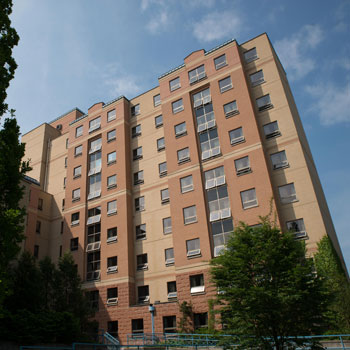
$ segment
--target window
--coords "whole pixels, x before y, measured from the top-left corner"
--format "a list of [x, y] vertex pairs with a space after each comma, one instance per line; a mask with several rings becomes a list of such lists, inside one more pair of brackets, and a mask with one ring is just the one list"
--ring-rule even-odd
[[108, 154], [107, 155], [107, 165], [109, 165], [115, 163], [116, 163], [116, 151], [115, 151], [113, 152], [112, 152]]
[[77, 126], [75, 134], [76, 138], [82, 136], [83, 134], [83, 125], [82, 125], [78, 127]]
[[286, 224], [287, 226], [287, 230], [293, 233], [295, 238], [298, 239], [303, 238], [307, 238], [307, 234], [305, 228], [304, 222], [303, 219], [298, 219], [290, 221], [289, 220]]
[[155, 118], [155, 124], [156, 128], [161, 127], [163, 124], [163, 116], [161, 115], [157, 116]]
[[63, 187], [65, 190], [66, 186], [67, 179], [68, 178], [64, 177], [63, 186]]
[[101, 207], [99, 206], [88, 210], [88, 219], [86, 224], [89, 225], [94, 224], [100, 222], [101, 218]]
[[148, 303], [150, 298], [149, 297], [149, 286], [141, 286], [139, 287], [138, 288], [138, 303]]
[[142, 255], [137, 255], [137, 270], [147, 270], [148, 268], [148, 261], [147, 254], [140, 254]]
[[101, 151], [98, 151], [94, 153], [89, 155], [90, 162], [89, 163], [89, 171], [88, 176], [90, 176], [101, 172], [102, 165], [102, 161], [101, 157], [102, 153]]
[[196, 108], [211, 102], [211, 100], [210, 89], [208, 88], [206, 89], [194, 94], [193, 97], [193, 104], [194, 108]]
[[280, 133], [277, 121], [275, 121], [264, 125], [263, 128], [264, 130], [265, 138], [268, 139], [279, 136], [282, 134]]
[[204, 282], [204, 278], [203, 274], [200, 274], [196, 275], [190, 276], [190, 280], [191, 294], [203, 293], [205, 290]]
[[98, 173], [98, 174], [90, 176], [89, 179], [89, 194], [87, 199], [90, 200], [99, 197], [101, 194], [101, 173]]
[[159, 176], [162, 177], [167, 175], [167, 163], [165, 162], [163, 162], [158, 165], [159, 169]]
[[216, 122], [214, 113], [212, 103], [208, 103], [208, 104], [199, 107], [195, 109], [195, 112], [197, 124], [197, 132], [202, 132], [206, 130], [210, 129], [216, 126]]
[[59, 248], [59, 257], [62, 257], [62, 245], [60, 245]]
[[163, 136], [162, 138], [158, 139], [157, 140], [157, 150], [160, 151], [164, 150], [165, 148], [165, 140]]
[[196, 207], [195, 205], [183, 209], [184, 223], [185, 224], [189, 224], [195, 222], [197, 222]]
[[66, 149], [68, 149], [69, 145], [69, 138], [66, 138]]
[[141, 159], [143, 158], [142, 151], [142, 146], [139, 147], [133, 150], [133, 160]]
[[204, 328], [208, 327], [208, 316], [207, 312], [203, 313], [195, 313], [193, 314], [194, 320], [194, 327], [195, 329]]
[[250, 78], [251, 84], [253, 87], [261, 84], [265, 82], [264, 79], [264, 75], [262, 70], [260, 70], [250, 75]]
[[175, 128], [175, 134], [176, 138], [183, 136], [187, 134], [186, 126], [186, 122], [182, 122], [182, 123], [175, 125], [174, 130]]
[[205, 172], [205, 188], [208, 189], [215, 187], [220, 186], [226, 183], [226, 181], [224, 172], [224, 168], [225, 167], [221, 166]]
[[[112, 287], [114, 288], [108, 288], [107, 291], [107, 305], [113, 305], [117, 304], [118, 300], [118, 288], [116, 287]], [[110, 333], [109, 330], [108, 332]]]
[[39, 233], [40, 235], [41, 229], [41, 221], [36, 221], [36, 233]]
[[228, 103], [223, 106], [224, 108], [225, 117], [228, 118], [239, 113], [237, 106], [236, 100]]
[[189, 80], [190, 84], [193, 84], [205, 78], [206, 78], [205, 67], [206, 66], [202, 65], [188, 72]]
[[216, 70], [217, 70], [227, 65], [226, 59], [226, 55], [224, 54], [214, 59], [214, 62]]
[[177, 151], [177, 156], [178, 162], [179, 164], [190, 160], [190, 157], [189, 148], [187, 147], [183, 149]]
[[[107, 332], [115, 338], [119, 337], [118, 336], [118, 321], [108, 321], [107, 324]], [[107, 303], [109, 306], [110, 302], [109, 304], [107, 300]]]
[[180, 179], [180, 183], [181, 193], [185, 193], [193, 190], [193, 180], [192, 175], [190, 175]]
[[97, 224], [90, 225], [88, 226], [87, 233], [87, 242], [86, 251], [89, 252], [96, 251], [100, 250], [101, 244], [101, 227], [100, 223], [95, 223]]
[[93, 291], [87, 292], [87, 295], [88, 299], [90, 302], [91, 309], [98, 311], [99, 309], [99, 292], [100, 291], [97, 290]]
[[142, 184], [144, 183], [144, 179], [143, 170], [142, 170], [140, 171], [139, 171], [135, 173], [134, 174], [134, 185]]
[[146, 239], [146, 224], [140, 224], [142, 225], [137, 225], [136, 228], [136, 240]]
[[144, 196], [140, 197], [139, 197], [135, 199], [135, 211], [141, 211], [145, 210], [145, 201]]
[[38, 258], [39, 256], [39, 245], [34, 245], [34, 253], [33, 254], [35, 258]]
[[214, 252], [214, 256], [216, 257], [217, 256], [224, 250], [227, 243], [230, 235], [233, 231], [234, 229], [233, 222], [232, 218], [226, 218], [228, 219], [224, 219], [216, 221], [211, 223], [211, 227], [213, 238]]
[[241, 198], [243, 209], [247, 209], [250, 208], [255, 207], [258, 205], [255, 188], [252, 189], [240, 192], [241, 196]]
[[256, 101], [258, 108], [259, 111], [263, 111], [267, 109], [272, 108], [273, 106], [271, 102], [270, 95], [268, 94], [256, 99]]
[[187, 257], [191, 258], [192, 257], [197, 257], [201, 255], [200, 244], [200, 239], [198, 238], [190, 240], [188, 240], [186, 241]]
[[173, 265], [175, 261], [174, 258], [174, 249], [172, 248], [167, 248], [169, 249], [165, 249], [165, 262], [166, 266], [168, 266]]
[[244, 53], [244, 58], [246, 62], [247, 63], [248, 63], [257, 59], [258, 58], [256, 48], [253, 48], [245, 52]]
[[231, 89], [233, 87], [232, 84], [231, 77], [229, 76], [219, 81], [219, 86], [221, 94], [222, 93], [226, 92], [226, 91]]
[[110, 142], [116, 139], [116, 129], [114, 129], [110, 131], [107, 134], [107, 142]]
[[167, 281], [167, 285], [168, 299], [178, 298], [177, 297], [177, 290], [176, 281], [169, 281], [168, 283]]
[[143, 333], [143, 319], [133, 319], [132, 322], [132, 333], [134, 333], [138, 334]]
[[171, 217], [167, 217], [162, 219], [163, 223], [163, 233], [166, 234], [172, 233], [172, 224]]
[[[73, 171], [73, 178], [77, 178], [81, 176], [81, 171], [82, 167], [80, 166], [76, 167], [75, 167]], [[64, 184], [64, 189], [65, 187], [65, 182]]]
[[74, 189], [72, 192], [72, 199], [73, 201], [77, 201], [80, 200], [80, 188], [76, 188], [78, 189]]
[[154, 106], [155, 107], [161, 104], [161, 99], [160, 94], [156, 94], [158, 95], [153, 96], [153, 100]]
[[109, 201], [107, 204], [107, 215], [109, 215], [116, 214], [117, 212], [117, 200], [112, 200], [114, 201]]
[[139, 124], [134, 127], [132, 127], [132, 138], [134, 138], [141, 135], [141, 124]]
[[161, 203], [164, 204], [170, 202], [169, 191], [169, 189], [167, 188], [165, 189], [164, 189], [160, 191], [161, 197]]
[[172, 108], [173, 114], [175, 114], [184, 110], [183, 103], [183, 102], [182, 98], [174, 102], [172, 102]]
[[43, 210], [44, 202], [45, 201], [41, 198], [38, 198], [38, 208], [39, 210]]
[[78, 250], [79, 244], [79, 239], [78, 237], [76, 238], [72, 238], [70, 241], [70, 251], [74, 251]]
[[114, 109], [110, 111], [107, 114], [107, 122], [109, 122], [115, 119], [116, 119], [116, 110]]
[[94, 119], [89, 122], [89, 133], [93, 132], [94, 131], [99, 129], [101, 125], [101, 117], [98, 117]]
[[63, 234], [64, 228], [64, 221], [61, 221], [60, 233]]
[[174, 79], [169, 82], [170, 90], [171, 91], [173, 91], [181, 87], [180, 81], [180, 77], [178, 77]]
[[94, 140], [90, 142], [89, 154], [92, 154], [96, 152], [101, 150], [102, 144], [102, 139], [101, 137], [99, 138]]
[[289, 165], [286, 155], [285, 150], [278, 152], [270, 155], [271, 160], [273, 167], [274, 170], [282, 168], [288, 167]]
[[80, 212], [75, 212], [77, 213], [72, 213], [71, 216], [71, 226], [75, 226], [79, 224], [80, 220]]
[[294, 183], [292, 183], [278, 187], [279, 191], [279, 193], [282, 204], [290, 203], [296, 201], [297, 201], [296, 193], [294, 185]]
[[109, 243], [117, 241], [117, 227], [112, 227], [114, 228], [109, 228], [107, 231], [107, 243]]
[[114, 257], [108, 257], [107, 260], [107, 273], [114, 273], [118, 271], [117, 256], [112, 256]]
[[136, 105], [131, 107], [131, 116], [135, 116], [139, 114], [140, 114], [140, 104], [138, 104]]
[[176, 316], [163, 316], [163, 332], [166, 333], [176, 333], [177, 328], [176, 321]]
[[87, 254], [87, 271], [86, 280], [88, 281], [99, 280], [100, 278], [100, 251], [95, 251], [97, 252], [91, 252]]
[[220, 148], [218, 135], [217, 130], [216, 128], [204, 132], [199, 135], [199, 140], [200, 140], [202, 156], [201, 155], [202, 160], [204, 160], [220, 155], [221, 151]]
[[235, 145], [241, 143], [245, 141], [245, 138], [243, 134], [243, 130], [242, 127], [239, 127], [239, 128], [229, 131], [230, 142], [233, 147]]
[[62, 211], [64, 211], [65, 205], [65, 199], [62, 199]]
[[227, 189], [227, 185], [221, 185], [223, 186], [212, 188], [207, 190], [207, 198], [209, 207], [210, 217], [211, 222], [230, 217], [231, 215], [230, 203]]
[[248, 156], [244, 156], [246, 157], [243, 157], [234, 161], [235, 165], [236, 173], [238, 176], [246, 174], [251, 172], [249, 157]]
[[83, 147], [84, 146], [80, 145], [76, 147], [75, 148], [75, 154], [74, 152], [75, 157], [76, 157], [82, 154], [82, 151]]
[[68, 158], [66, 157], [65, 156], [64, 163], [65, 168], [67, 168], [68, 162]]
[[108, 177], [107, 178], [107, 187], [108, 189], [113, 188], [117, 186], [117, 175], [115, 174], [113, 175], [112, 175]]

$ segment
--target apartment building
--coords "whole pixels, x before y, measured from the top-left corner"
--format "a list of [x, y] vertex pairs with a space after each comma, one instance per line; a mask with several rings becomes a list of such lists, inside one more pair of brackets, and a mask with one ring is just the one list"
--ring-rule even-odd
[[220, 253], [234, 227], [240, 220], [252, 225], [258, 224], [260, 215], [268, 214], [271, 206], [283, 231], [292, 230], [297, 238], [305, 240], [310, 254], [316, 251], [318, 241], [326, 234], [330, 237], [344, 265], [341, 251], [311, 153], [284, 70], [266, 34], [240, 44], [232, 40], [209, 51], [199, 50], [188, 55], [182, 64], [159, 77], [158, 86], [130, 100], [122, 96], [108, 103], [99, 102], [90, 107], [87, 114], [76, 108], [49, 123], [43, 124], [21, 137], [26, 144], [26, 158], [30, 158], [33, 169], [28, 175], [35, 180], [29, 183], [28, 212], [25, 247], [40, 259], [47, 255], [55, 261], [66, 251], [71, 251], [92, 303], [97, 310], [96, 317], [100, 326], [126, 343], [127, 333], [152, 333], [150, 303], [155, 307], [154, 319], [156, 332], [174, 332], [180, 317], [179, 304], [185, 301], [192, 302], [194, 328], [206, 327], [208, 320], [208, 300], [217, 293], [209, 280], [209, 261]]

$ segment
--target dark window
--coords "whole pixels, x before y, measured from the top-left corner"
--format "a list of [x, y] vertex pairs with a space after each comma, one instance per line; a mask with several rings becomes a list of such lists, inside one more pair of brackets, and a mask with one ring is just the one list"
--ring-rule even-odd
[[134, 127], [132, 127], [132, 136], [133, 138], [141, 135], [141, 125], [139, 125], [141, 124], [137, 125]]
[[197, 82], [205, 78], [206, 76], [205, 70], [205, 66], [203, 65], [200, 66], [188, 72], [189, 80], [190, 84], [196, 83]]
[[266, 140], [267, 139], [268, 139], [282, 135], [281, 134], [281, 131], [280, 133], [278, 125], [277, 121], [275, 121], [264, 125], [263, 127]]
[[39, 257], [39, 245], [35, 245], [34, 248], [34, 257], [37, 258]]
[[170, 201], [169, 193], [169, 189], [167, 188], [168, 189], [164, 189], [160, 191], [161, 195], [161, 202], [162, 204], [167, 203]]
[[227, 77], [219, 81], [220, 92], [223, 93], [232, 88], [233, 87], [230, 75], [229, 77]]
[[157, 116], [155, 118], [155, 124], [156, 128], [161, 127], [163, 124], [163, 116], [161, 115]]
[[135, 173], [134, 174], [134, 185], [143, 184], [144, 182], [143, 170], [139, 171]]
[[143, 319], [133, 319], [132, 322], [132, 333], [143, 333]]
[[140, 224], [142, 225], [137, 225], [136, 228], [136, 238], [137, 240], [141, 239], [145, 239], [146, 237], [146, 224]]
[[88, 299], [90, 302], [91, 309], [98, 311], [99, 309], [99, 292], [98, 290], [94, 290], [94, 291], [87, 292]]
[[142, 286], [138, 287], [138, 303], [148, 303], [149, 301], [149, 286]]
[[114, 228], [109, 228], [107, 231], [107, 243], [111, 243], [112, 242], [117, 241], [117, 227], [112, 227]]
[[78, 237], [76, 238], [72, 238], [70, 241], [70, 249], [71, 251], [75, 251], [78, 250], [79, 244], [79, 239]]
[[158, 139], [157, 140], [157, 150], [160, 151], [164, 150], [165, 148], [165, 140], [163, 136], [162, 138]]
[[224, 54], [214, 59], [214, 62], [216, 70], [217, 70], [227, 65], [226, 59], [226, 55]]
[[273, 106], [271, 102], [270, 95], [268, 94], [256, 99], [257, 106], [259, 111], [263, 111], [272, 108]]
[[107, 122], [109, 122], [115, 119], [116, 119], [116, 110], [114, 109], [110, 111], [107, 114]]
[[169, 82], [170, 90], [171, 91], [173, 91], [181, 87], [180, 78], [181, 77], [178, 77], [174, 79]]
[[42, 198], [38, 198], [38, 209], [42, 211], [43, 209], [43, 199]]
[[147, 270], [148, 268], [148, 261], [147, 254], [140, 254], [142, 255], [137, 255], [137, 270]]
[[39, 233], [40, 235], [41, 229], [41, 221], [36, 221], [36, 233]]
[[145, 210], [145, 200], [143, 196], [141, 197], [139, 197], [135, 199], [135, 211], [141, 211]]
[[142, 150], [142, 146], [139, 147], [133, 150], [133, 160], [142, 159], [143, 157]]
[[244, 58], [246, 62], [247, 63], [248, 63], [257, 59], [258, 58], [256, 48], [253, 48], [245, 52], [244, 53]]
[[140, 104], [138, 104], [136, 105], [131, 107], [131, 116], [135, 116], [139, 114], [140, 114]]
[[168, 282], [167, 283], [167, 289], [168, 295], [168, 299], [172, 299], [177, 298], [177, 290], [176, 281], [170, 281]]
[[159, 167], [159, 176], [162, 177], [167, 175], [167, 162], [163, 162], [158, 165]]
[[194, 325], [195, 329], [204, 328], [206, 328], [208, 325], [208, 316], [207, 312], [203, 313], [194, 313]]
[[161, 104], [161, 99], [160, 94], [156, 94], [158, 95], [153, 96], [154, 107], [155, 107]]
[[262, 84], [264, 81], [264, 75], [262, 70], [260, 70], [250, 75], [250, 77], [251, 83], [253, 87]]
[[163, 316], [163, 332], [166, 333], [175, 333], [176, 331], [176, 316]]
[[118, 334], [118, 321], [108, 321], [107, 324], [107, 329], [109, 334], [116, 338], [117, 338]]

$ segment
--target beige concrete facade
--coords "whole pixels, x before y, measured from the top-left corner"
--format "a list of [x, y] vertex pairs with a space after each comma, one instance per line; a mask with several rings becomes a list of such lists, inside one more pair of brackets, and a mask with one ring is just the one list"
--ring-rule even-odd
[[[232, 226], [243, 220], [250, 225], [258, 224], [259, 216], [268, 214], [271, 206], [283, 231], [293, 227], [299, 239], [305, 239], [310, 253], [314, 252], [321, 237], [328, 233], [344, 265], [344, 263], [327, 205], [307, 141], [284, 71], [267, 36], [264, 34], [241, 45], [230, 41], [208, 52], [198, 50], [186, 57], [183, 64], [160, 77], [158, 86], [131, 100], [123, 96], [107, 104], [100, 102], [90, 107], [87, 114], [75, 109], [51, 122], [40, 126], [23, 136], [22, 141], [26, 143], [26, 158], [30, 158], [33, 169], [28, 175], [38, 181], [27, 182], [28, 214], [25, 249], [39, 251], [39, 258], [49, 255], [56, 261], [63, 252], [71, 250], [86, 289], [99, 308], [96, 317], [99, 327], [117, 334], [123, 343], [128, 334], [134, 332], [151, 332], [151, 320], [147, 305], [152, 302], [156, 307], [155, 322], [156, 332], [171, 331], [179, 320], [178, 302], [192, 301], [195, 327], [205, 326], [208, 309], [208, 299], [216, 294], [209, 282], [208, 264], [223, 246]], [[42, 210], [37, 209], [39, 198], [44, 202]], [[36, 232], [37, 221], [41, 221], [40, 232]], [[272, 132], [265, 126], [274, 122]], [[264, 96], [264, 104], [258, 99]]]

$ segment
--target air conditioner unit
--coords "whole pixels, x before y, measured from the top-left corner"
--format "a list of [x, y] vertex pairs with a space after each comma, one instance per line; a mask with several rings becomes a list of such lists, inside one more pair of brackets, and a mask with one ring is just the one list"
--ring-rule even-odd
[[145, 264], [141, 264], [137, 265], [137, 270], [147, 270], [148, 269], [148, 265], [146, 262]]
[[201, 254], [201, 250], [199, 249], [194, 249], [196, 250], [191, 250], [187, 252], [187, 257], [197, 256]]
[[107, 239], [107, 243], [111, 243], [112, 242], [117, 241], [117, 236], [113, 236], [108, 238]]
[[167, 295], [168, 299], [178, 298], [177, 297], [177, 292], [172, 292], [168, 293], [168, 297]]
[[168, 258], [170, 259], [166, 259], [165, 264], [168, 265], [174, 264], [175, 260], [174, 258]]
[[141, 296], [143, 297], [139, 297], [138, 300], [139, 303], [144, 303], [149, 302], [150, 298], [149, 296]]
[[71, 226], [75, 226], [79, 224], [80, 220], [75, 220], [71, 222]]
[[116, 272], [118, 271], [118, 267], [116, 266], [111, 266], [107, 268], [107, 273]]
[[146, 233], [140, 233], [136, 234], [136, 239], [142, 239], [146, 238]]
[[191, 287], [191, 294], [203, 293], [205, 291], [205, 287], [204, 285], [202, 286]]
[[274, 164], [274, 169], [277, 169], [287, 167], [289, 165], [288, 161], [284, 161], [278, 164]]
[[118, 303], [118, 299], [116, 296], [115, 298], [111, 298], [107, 299], [107, 305], [116, 305]]

